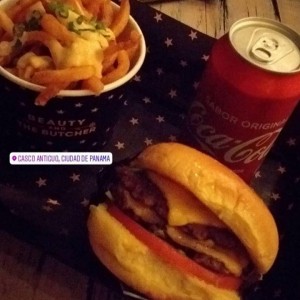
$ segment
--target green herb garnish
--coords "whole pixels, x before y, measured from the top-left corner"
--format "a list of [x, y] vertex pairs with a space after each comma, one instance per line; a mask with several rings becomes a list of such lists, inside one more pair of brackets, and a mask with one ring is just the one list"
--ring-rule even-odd
[[64, 8], [58, 11], [58, 15], [63, 18], [67, 19], [69, 15], [69, 10], [64, 7]]
[[13, 50], [16, 51], [20, 50], [22, 47], [22, 43], [20, 39], [16, 39], [15, 44], [13, 46]]
[[82, 15], [80, 15], [76, 20], [77, 24], [81, 25], [85, 20], [84, 16]]
[[41, 21], [42, 16], [41, 12], [37, 10], [34, 10], [31, 15], [29, 20], [25, 23], [26, 31], [40, 30], [39, 29], [41, 28], [40, 23], [40, 19]]
[[70, 8], [65, 4], [61, 2], [57, 1], [51, 1], [48, 5], [48, 10], [52, 13], [56, 15], [57, 17], [68, 18], [69, 14], [69, 10]]
[[76, 27], [74, 22], [68, 22], [67, 27], [68, 30], [74, 32], [78, 34], [80, 33]]
[[96, 30], [105, 30], [106, 28], [106, 26], [104, 25], [105, 24], [99, 21], [97, 21], [95, 25]]
[[13, 30], [14, 36], [18, 37], [18, 38], [22, 37], [23, 34], [26, 29], [26, 24], [24, 23], [19, 23], [14, 25]]
[[[51, 1], [48, 5], [48, 10], [55, 15], [62, 18], [67, 19], [67, 29], [80, 35], [83, 32], [92, 32], [101, 31], [102, 36], [105, 36], [102, 31], [105, 31], [106, 29], [105, 25], [101, 22], [96, 19], [97, 18], [92, 18], [91, 20], [87, 19], [84, 15], [80, 15], [67, 5], [66, 5], [61, 1]], [[75, 18], [70, 12], [70, 11], [75, 13]], [[106, 35], [107, 37], [110, 35]]]

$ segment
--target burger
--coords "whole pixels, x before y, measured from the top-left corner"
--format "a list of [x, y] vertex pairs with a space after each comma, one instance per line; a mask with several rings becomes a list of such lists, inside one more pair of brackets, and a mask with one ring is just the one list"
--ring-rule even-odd
[[129, 163], [119, 165], [115, 167], [109, 186], [108, 201], [97, 206], [91, 206], [87, 225], [91, 247], [96, 255], [105, 266], [123, 282], [151, 299], [175, 299], [224, 300], [240, 299], [241, 291], [245, 286], [259, 280], [272, 266], [276, 258], [278, 250], [278, 231], [271, 213], [260, 197], [237, 175], [214, 159], [194, 149], [180, 143], [161, 143], [148, 147]]

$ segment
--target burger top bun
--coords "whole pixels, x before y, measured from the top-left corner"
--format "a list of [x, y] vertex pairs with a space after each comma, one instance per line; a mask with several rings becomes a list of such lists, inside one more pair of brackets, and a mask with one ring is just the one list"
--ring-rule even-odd
[[101, 204], [97, 206], [91, 206], [91, 209], [87, 224], [89, 232], [90, 243], [94, 252], [101, 262], [120, 279], [128, 285], [139, 291], [143, 291], [143, 293], [152, 299], [187, 300], [239, 300], [240, 298], [236, 291], [223, 289], [206, 283], [200, 279], [179, 270], [167, 263], [139, 240], [135, 236], [113, 217], [108, 213], [106, 204]]
[[151, 170], [169, 178], [181, 185], [194, 194], [197, 198], [223, 221], [237, 236], [246, 248], [250, 256], [258, 271], [262, 274], [266, 273], [271, 267], [277, 255], [279, 241], [277, 227], [272, 215], [265, 204], [247, 184], [237, 175], [219, 162], [208, 156], [190, 147], [177, 143], [160, 143], [147, 148], [133, 161], [133, 165], [140, 168]]

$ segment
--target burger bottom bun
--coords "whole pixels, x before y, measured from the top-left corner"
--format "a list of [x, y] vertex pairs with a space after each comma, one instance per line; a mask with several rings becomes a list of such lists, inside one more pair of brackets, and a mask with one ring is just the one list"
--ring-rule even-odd
[[153, 299], [168, 299], [177, 300], [181, 299], [206, 300], [236, 300], [240, 299], [237, 292], [218, 288], [212, 285], [207, 284], [197, 278], [179, 271], [177, 269], [161, 260], [159, 256], [154, 253], [133, 235], [119, 222], [107, 212], [107, 207], [104, 203], [98, 206], [91, 206], [91, 209], [87, 224], [89, 233], [89, 237], [92, 248], [95, 254], [106, 267], [123, 282], [145, 295]]

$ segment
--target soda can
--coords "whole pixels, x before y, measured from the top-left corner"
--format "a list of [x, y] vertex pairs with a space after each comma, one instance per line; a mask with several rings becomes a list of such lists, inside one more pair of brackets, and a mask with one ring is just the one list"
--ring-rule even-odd
[[193, 146], [209, 154], [239, 174], [246, 182], [250, 182], [254, 175], [266, 156], [298, 102], [300, 98], [300, 37], [296, 32], [282, 24], [272, 20], [254, 17], [239, 20], [233, 24], [228, 33], [215, 42], [198, 88], [196, 97], [189, 108], [187, 126], [192, 138]]

